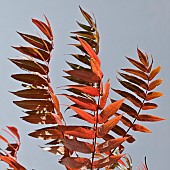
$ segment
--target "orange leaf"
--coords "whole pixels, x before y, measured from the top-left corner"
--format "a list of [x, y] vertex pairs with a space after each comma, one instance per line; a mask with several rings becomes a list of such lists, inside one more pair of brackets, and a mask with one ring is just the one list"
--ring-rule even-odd
[[99, 65], [100, 67], [100, 60], [96, 54], [88, 43], [82, 39], [78, 37], [78, 39], [83, 47], [89, 55], [91, 59], [92, 57], [95, 61], [96, 59], [96, 61]]
[[97, 61], [96, 63], [96, 60], [92, 58], [90, 60], [91, 66], [93, 73], [95, 73], [100, 79], [100, 81], [103, 77], [103, 74], [99, 65]]
[[146, 110], [155, 109], [159, 106], [154, 103], [144, 103], [143, 107], [142, 105], [142, 110]]
[[148, 90], [150, 91], [154, 89], [162, 83], [162, 79], [157, 79], [153, 81], [149, 84]]
[[98, 145], [97, 148], [98, 152], [103, 153], [104, 152], [111, 151], [111, 150], [116, 148], [122, 144], [122, 143], [128, 139], [128, 137], [123, 137], [125, 138], [118, 138], [109, 140], [103, 143]]
[[20, 136], [18, 132], [18, 129], [12, 126], [7, 126], [7, 127], [15, 136], [15, 138], [16, 136], [19, 142], [20, 140]]
[[100, 109], [103, 109], [105, 107], [109, 93], [110, 89], [110, 79], [108, 79], [105, 85], [103, 94], [101, 98], [100, 99]]
[[113, 114], [114, 116], [114, 112], [115, 114], [121, 106], [124, 101], [124, 99], [120, 99], [122, 100], [119, 100], [110, 104], [103, 110], [102, 111], [100, 114], [98, 119], [99, 123], [103, 123], [107, 121]]
[[149, 79], [150, 81], [160, 72], [161, 68], [162, 67], [158, 66], [152, 70], [149, 76]]
[[116, 126], [120, 119], [121, 119], [122, 115], [118, 115], [120, 116], [117, 116], [113, 118], [110, 120], [109, 120], [101, 126], [98, 128], [98, 132], [97, 136], [100, 138], [101, 138], [107, 134], [110, 130]]
[[161, 117], [154, 116], [147, 114], [140, 114], [137, 118], [138, 121], [144, 121], [153, 122], [165, 120], [164, 118], [159, 118]]
[[93, 168], [102, 168], [115, 163], [123, 156], [125, 155], [122, 154], [120, 155], [112, 156], [97, 160], [98, 161], [94, 161], [93, 166]]
[[84, 98], [71, 95], [63, 94], [61, 94], [65, 96], [72, 101], [81, 106], [84, 108], [88, 109], [89, 110], [96, 111], [97, 109], [97, 104], [93, 101], [89, 99]]
[[69, 150], [74, 151], [75, 151], [88, 154], [93, 152], [94, 150], [94, 146], [92, 144], [85, 142], [80, 141], [73, 139], [69, 139], [65, 138], [60, 140], [63, 142], [64, 146], [68, 148]]
[[93, 139], [95, 136], [95, 132], [92, 130], [88, 128], [90, 127], [82, 126], [68, 126], [60, 125], [59, 124], [58, 129], [65, 134], [81, 138], [88, 139]]
[[76, 85], [68, 85], [69, 88], [73, 88], [79, 90], [84, 93], [88, 94], [92, 96], [99, 96], [99, 92], [98, 88], [97, 88], [90, 86]]
[[[32, 19], [32, 22], [45, 34], [50, 41], [54, 40], [53, 39], [53, 36], [51, 28], [48, 21], [48, 24], [48, 25], [43, 22], [36, 19]], [[48, 20], [47, 19], [45, 16], [46, 20], [47, 22]]]
[[86, 112], [79, 108], [72, 106], [68, 106], [73, 110], [86, 121], [90, 123], [95, 124], [96, 121], [95, 120], [94, 116], [93, 116], [90, 114]]
[[151, 133], [151, 131], [149, 129], [142, 125], [136, 124], [134, 124], [132, 128], [132, 130], [146, 133]]
[[148, 101], [159, 97], [163, 96], [163, 93], [159, 92], [151, 92], [147, 94], [146, 99]]
[[100, 79], [97, 75], [90, 71], [82, 70], [70, 70], [66, 71], [67, 70], [63, 71], [70, 75], [77, 79], [78, 79], [89, 82], [94, 83], [96, 83], [100, 81]]
[[90, 168], [91, 163], [89, 159], [88, 158], [74, 157], [64, 157], [58, 162], [64, 165], [70, 167], [68, 168], [72, 168], [81, 169], [83, 167], [88, 168], [86, 169]]

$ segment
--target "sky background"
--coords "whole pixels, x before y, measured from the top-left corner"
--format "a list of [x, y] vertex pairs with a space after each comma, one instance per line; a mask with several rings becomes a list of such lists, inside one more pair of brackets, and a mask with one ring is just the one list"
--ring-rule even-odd
[[[162, 98], [155, 100], [160, 107], [151, 113], [155, 115], [166, 118], [168, 120], [157, 123], [148, 123], [147, 127], [151, 129], [153, 133], [151, 134], [133, 133], [137, 140], [134, 144], [126, 144], [126, 148], [125, 153], [129, 153], [133, 159], [134, 169], [144, 160], [144, 156], [147, 156], [149, 170], [165, 170], [169, 169], [170, 135], [169, 129], [170, 127], [169, 105], [170, 97], [169, 93], [170, 81], [170, 1], [166, 0], [105, 0], [51, 0], [47, 1], [37, 0], [31, 0], [27, 1], [19, 0], [12, 1], [8, 0], [0, 0], [0, 87], [0, 128], [4, 128], [7, 125], [12, 125], [17, 127], [21, 136], [22, 145], [18, 154], [18, 161], [29, 170], [33, 169], [38, 170], [64, 170], [64, 167], [56, 163], [60, 157], [41, 150], [37, 145], [43, 145], [42, 140], [31, 138], [27, 134], [41, 127], [40, 125], [33, 125], [23, 121], [18, 117], [23, 116], [21, 109], [14, 105], [11, 101], [19, 99], [11, 94], [7, 91], [13, 91], [21, 89], [20, 83], [11, 79], [11, 74], [20, 73], [19, 69], [9, 62], [8, 58], [15, 58], [20, 54], [9, 46], [13, 45], [17, 46], [26, 44], [17, 34], [16, 31], [27, 33], [37, 33], [37, 29], [31, 22], [31, 18], [36, 18], [44, 21], [43, 14], [47, 16], [52, 26], [55, 39], [55, 49], [53, 53], [53, 57], [51, 63], [51, 74], [52, 83], [54, 90], [58, 86], [65, 85], [66, 81], [62, 79], [63, 69], [69, 69], [65, 62], [66, 59], [71, 58], [65, 54], [77, 52], [74, 48], [67, 45], [73, 41], [69, 38], [70, 32], [80, 30], [76, 24], [76, 20], [85, 22], [79, 10], [79, 5], [87, 11], [95, 14], [101, 39], [100, 44], [100, 52], [99, 56], [102, 62], [102, 68], [105, 75], [105, 80], [111, 78], [111, 87], [120, 87], [116, 79], [116, 70], [126, 67], [131, 66], [124, 56], [128, 56], [137, 59], [137, 54], [136, 50], [137, 46], [148, 53], [152, 53], [154, 60], [154, 66], [161, 65], [162, 69], [159, 77], [163, 78], [163, 84], [156, 90], [161, 91], [165, 94]], [[0, 169], [5, 170], [4, 164], [0, 162]], [[112, 92], [111, 95], [120, 98]], [[64, 102], [62, 98], [60, 103]]]

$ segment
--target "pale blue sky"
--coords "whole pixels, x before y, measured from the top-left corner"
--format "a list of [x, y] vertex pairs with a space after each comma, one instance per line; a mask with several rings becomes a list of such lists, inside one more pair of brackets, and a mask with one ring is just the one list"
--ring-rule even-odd
[[[154, 58], [154, 66], [161, 65], [162, 70], [159, 76], [165, 81], [157, 90], [163, 91], [165, 96], [157, 100], [159, 108], [152, 114], [164, 117], [168, 120], [159, 123], [147, 124], [153, 133], [151, 134], [133, 133], [137, 140], [134, 144], [128, 144], [125, 152], [129, 153], [132, 157], [135, 170], [137, 165], [141, 164], [145, 156], [147, 155], [149, 170], [165, 170], [169, 169], [170, 135], [169, 130], [170, 126], [169, 105], [170, 97], [169, 93], [170, 81], [170, 14], [170, 2], [167, 0], [106, 0], [53, 0], [46, 1], [38, 0], [31, 0], [27, 1], [19, 0], [12, 1], [8, 0], [0, 0], [0, 80], [1, 84], [0, 93], [0, 111], [0, 128], [10, 125], [17, 126], [21, 135], [22, 144], [18, 156], [19, 162], [25, 166], [29, 170], [33, 169], [38, 170], [64, 170], [64, 167], [57, 163], [59, 157], [41, 150], [37, 145], [43, 145], [42, 141], [29, 137], [27, 134], [42, 126], [29, 124], [18, 118], [23, 115], [22, 110], [11, 103], [18, 98], [12, 95], [7, 91], [14, 91], [20, 89], [20, 84], [10, 78], [11, 74], [19, 72], [19, 69], [6, 59], [17, 57], [19, 54], [9, 46], [14, 45], [20, 45], [25, 43], [16, 33], [16, 31], [27, 33], [36, 33], [37, 30], [31, 22], [31, 18], [35, 18], [43, 20], [43, 13], [49, 18], [52, 26], [55, 38], [55, 49], [53, 53], [53, 57], [51, 63], [51, 73], [53, 88], [62, 85], [66, 82], [61, 76], [65, 74], [61, 71], [68, 68], [63, 60], [70, 58], [66, 54], [75, 52], [75, 48], [67, 46], [71, 41], [69, 32], [78, 30], [75, 20], [84, 21], [79, 10], [79, 5], [86, 10], [95, 14], [101, 38], [100, 48], [101, 47], [99, 56], [102, 62], [102, 68], [105, 74], [105, 79], [110, 78], [112, 87], [120, 87], [116, 79], [116, 70], [130, 65], [126, 60], [124, 56], [137, 57], [136, 48], [137, 46], [147, 52], [152, 54]], [[0, 164], [0, 169], [5, 170], [4, 164]], [[116, 96], [113, 92], [112, 95]]]

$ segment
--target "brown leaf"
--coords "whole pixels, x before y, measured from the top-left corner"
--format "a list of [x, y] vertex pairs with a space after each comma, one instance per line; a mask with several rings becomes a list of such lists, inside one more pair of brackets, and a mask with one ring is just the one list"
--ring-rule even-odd
[[21, 32], [17, 32], [24, 40], [33, 45], [36, 47], [37, 47], [46, 51], [51, 51], [53, 49], [52, 44], [47, 41], [43, 39], [32, 35], [20, 33]]
[[92, 72], [83, 70], [70, 70], [66, 71], [66, 69], [64, 72], [72, 76], [77, 79], [78, 79], [92, 83], [96, 83], [100, 81], [100, 79], [97, 75]]
[[149, 92], [146, 97], [147, 102], [148, 101], [159, 97], [163, 96], [163, 93], [159, 92]]
[[136, 124], [135, 123], [131, 129], [132, 129], [132, 130], [146, 133], [151, 133], [151, 131], [149, 129], [142, 125]]
[[138, 121], [144, 121], [153, 122], [165, 120], [164, 118], [159, 118], [161, 117], [154, 116], [147, 114], [140, 114], [137, 118]]
[[20, 101], [13, 101], [14, 103], [15, 104], [20, 107], [28, 110], [42, 110], [49, 111], [53, 111], [53, 106], [51, 101], [47, 100], [24, 100]]
[[50, 98], [50, 96], [47, 90], [43, 89], [25, 89], [27, 90], [22, 90], [15, 92], [10, 92], [15, 95], [23, 98], [38, 99], [46, 99]]
[[[125, 125], [125, 126], [130, 127], [133, 125], [131, 121], [127, 118], [124, 116], [123, 115], [120, 121]], [[121, 115], [118, 113], [113, 114], [116, 116], [117, 116]]]
[[50, 152], [57, 155], [64, 155], [65, 151], [65, 147], [63, 146], [51, 146], [49, 147], [40, 147], [44, 150]]
[[31, 60], [25, 59], [27, 60], [23, 59], [10, 59], [10, 61], [11, 61], [15, 64], [20, 68], [24, 70], [33, 72], [37, 72], [43, 75], [47, 75], [49, 71], [49, 68], [45, 65]]
[[142, 64], [144, 63], [141, 63], [135, 60], [128, 57], [126, 57], [132, 64], [142, 71], [147, 72], [147, 69], [145, 65]]
[[45, 78], [41, 76], [41, 78], [39, 75], [29, 74], [15, 74], [10, 77], [14, 78], [14, 79], [25, 83], [32, 84], [34, 86], [47, 86], [47, 84], [48, 84], [46, 79]]
[[107, 121], [113, 114], [114, 116], [114, 112], [115, 114], [121, 106], [124, 101], [124, 99], [120, 99], [122, 100], [119, 100], [110, 104], [103, 110], [102, 111], [99, 116], [98, 121], [98, 123], [103, 123]]
[[150, 91], [154, 89], [162, 83], [162, 79], [157, 79], [153, 81], [149, 84], [148, 90]]
[[141, 62], [142, 62], [147, 68], [149, 64], [148, 61], [148, 56], [142, 52], [138, 47], [137, 49], [138, 55]]
[[88, 56], [86, 55], [74, 54], [70, 54], [79, 61], [90, 66], [90, 60]]
[[101, 126], [99, 127], [98, 128], [98, 132], [97, 137], [101, 138], [107, 134], [110, 130], [116, 126], [120, 119], [121, 119], [122, 115], [118, 115], [120, 116], [117, 116], [113, 118], [110, 120], [109, 120]]
[[100, 99], [100, 109], [103, 109], [105, 107], [109, 93], [110, 89], [110, 79], [108, 79], [105, 85], [103, 94]]
[[152, 70], [149, 76], [149, 81], [150, 81], [160, 72], [161, 68], [162, 67], [158, 66]]
[[69, 150], [79, 152], [88, 154], [93, 152], [94, 150], [94, 146], [91, 144], [87, 142], [84, 142], [73, 139], [69, 139], [65, 138], [60, 140], [63, 142], [64, 146], [68, 148]]
[[74, 157], [64, 157], [58, 162], [61, 163], [63, 165], [67, 166], [74, 169], [74, 168], [79, 169], [81, 169], [83, 167], [88, 169], [89, 168], [90, 168], [91, 163], [89, 159], [88, 158]]

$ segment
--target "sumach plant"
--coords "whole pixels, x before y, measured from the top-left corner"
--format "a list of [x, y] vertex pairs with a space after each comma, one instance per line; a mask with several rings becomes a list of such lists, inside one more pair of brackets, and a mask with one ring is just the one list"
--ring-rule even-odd
[[[123, 153], [124, 147], [123, 142], [134, 143], [135, 137], [130, 134], [130, 130], [147, 133], [151, 132], [148, 128], [143, 125], [143, 122], [154, 122], [163, 120], [165, 119], [148, 114], [148, 110], [155, 109], [159, 106], [150, 100], [152, 100], [164, 95], [160, 92], [155, 91], [155, 88], [162, 83], [162, 79], [154, 79], [160, 71], [160, 66], [153, 68], [153, 58], [137, 48], [138, 60], [126, 57], [129, 62], [133, 65], [133, 68], [123, 68], [118, 74], [117, 79], [126, 90], [121, 90], [110, 87], [110, 79], [103, 83], [103, 73], [101, 67], [101, 62], [98, 56], [100, 47], [99, 42], [100, 38], [95, 19], [80, 7], [80, 11], [87, 22], [88, 23], [84, 24], [77, 22], [81, 29], [80, 31], [72, 32], [71, 38], [78, 42], [71, 45], [77, 48], [80, 52], [76, 54], [70, 54], [75, 59], [75, 63], [67, 62], [71, 69], [63, 71], [67, 74], [62, 76], [71, 82], [64, 87], [66, 93], [55, 95], [50, 83], [49, 71], [50, 69], [49, 63], [52, 56], [52, 51], [54, 47], [53, 40], [54, 39], [50, 23], [45, 16], [46, 23], [33, 18], [32, 21], [44, 36], [36, 36], [17, 32], [30, 46], [24, 46], [12, 47], [25, 55], [19, 58], [10, 60], [21, 69], [28, 73], [13, 74], [12, 78], [18, 81], [22, 82], [22, 90], [11, 93], [23, 99], [13, 102], [18, 106], [25, 110], [26, 115], [20, 118], [32, 124], [53, 124], [53, 126], [48, 126], [44, 128], [38, 129], [28, 135], [33, 137], [48, 140], [46, 146], [41, 148], [55, 154], [63, 155], [58, 162], [65, 166], [67, 170], [75, 170], [94, 169], [98, 170], [104, 168], [107, 170], [112, 169], [131, 170], [132, 166], [131, 159], [128, 155]], [[16, 153], [20, 145], [18, 132], [15, 128], [7, 127], [17, 138], [17, 145], [10, 144], [2, 135], [0, 139], [7, 143], [8, 147], [7, 151], [12, 150], [11, 155], [5, 151], [0, 153], [0, 159], [8, 164], [12, 169], [25, 169], [16, 160]], [[61, 111], [59, 101], [57, 97], [58, 95], [66, 97], [74, 103], [70, 105], [66, 104], [66, 110], [73, 110], [71, 117], [78, 119], [81, 125], [67, 125], [64, 115]], [[110, 96], [110, 88], [122, 97], [121, 99], [115, 99]], [[139, 169], [148, 169], [146, 162]]]

